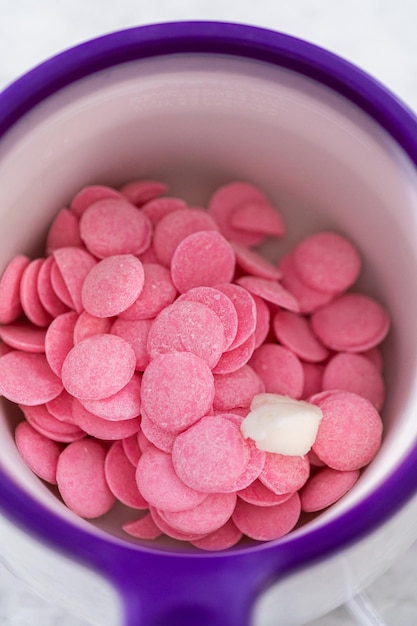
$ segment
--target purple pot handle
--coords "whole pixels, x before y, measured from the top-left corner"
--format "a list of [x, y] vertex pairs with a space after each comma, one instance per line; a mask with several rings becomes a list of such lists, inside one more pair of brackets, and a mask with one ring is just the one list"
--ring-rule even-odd
[[128, 563], [124, 561], [123, 572], [114, 572], [113, 579], [120, 593], [124, 612], [123, 626], [206, 626], [248, 626], [252, 623], [253, 605], [260, 592], [279, 577], [280, 573], [275, 559], [270, 557], [267, 551], [249, 548], [249, 552], [228, 552], [221, 555], [212, 553], [178, 553], [170, 555], [154, 554], [148, 559], [149, 554], [136, 554], [138, 561]]

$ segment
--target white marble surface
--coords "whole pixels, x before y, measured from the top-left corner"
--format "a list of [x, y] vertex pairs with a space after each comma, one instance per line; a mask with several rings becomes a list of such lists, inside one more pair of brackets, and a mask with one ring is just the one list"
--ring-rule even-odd
[[[417, 112], [417, 39], [416, 35], [417, 7], [415, 0], [352, 0], [345, 2], [334, 0], [292, 0], [288, 2], [276, 0], [156, 0], [145, 2], [141, 0], [0, 0], [0, 89], [41, 61], [77, 43], [114, 30], [147, 23], [191, 19], [226, 20], [272, 28], [303, 38], [328, 49], [352, 61], [379, 79]], [[417, 623], [417, 546], [413, 546], [389, 571], [370, 587], [367, 593], [388, 626], [410, 626]], [[72, 615], [36, 596], [0, 566], [0, 625], [6, 626], [87, 626]], [[309, 626], [352, 626], [355, 622], [344, 607], [315, 622]], [[376, 620], [365, 623], [377, 625]]]

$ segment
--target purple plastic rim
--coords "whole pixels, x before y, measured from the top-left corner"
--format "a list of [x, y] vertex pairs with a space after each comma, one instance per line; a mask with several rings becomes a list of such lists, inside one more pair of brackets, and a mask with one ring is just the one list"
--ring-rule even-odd
[[[226, 595], [238, 587], [248, 591], [247, 598], [227, 623], [243, 626], [247, 621], [253, 596], [270, 582], [314, 561], [324, 559], [375, 530], [395, 514], [417, 492], [417, 446], [413, 447], [394, 472], [370, 495], [346, 512], [324, 526], [299, 537], [287, 537], [284, 543], [275, 542], [248, 547], [224, 553], [175, 553], [106, 539], [83, 530], [54, 515], [33, 498], [22, 491], [7, 474], [0, 470], [0, 508], [5, 515], [38, 540], [99, 571], [111, 580], [128, 597], [127, 624], [135, 624], [137, 611], [146, 622], [146, 603], [140, 593], [136, 596], [133, 589], [142, 586], [152, 601], [158, 594], [152, 588], [157, 576], [159, 585], [170, 587], [174, 579], [186, 580], [198, 606], [214, 576], [219, 576]], [[144, 26], [113, 33], [79, 45], [50, 59], [17, 80], [0, 95], [0, 138], [27, 112], [59, 90], [82, 78], [115, 65], [143, 58], [183, 53], [229, 55], [256, 60], [287, 68], [311, 78], [339, 93], [358, 106], [384, 128], [417, 166], [417, 119], [395, 96], [363, 71], [331, 53], [293, 37], [264, 29], [238, 24], [211, 22], [180, 22]], [[196, 615], [192, 610], [180, 618], [183, 625], [195, 623]], [[216, 586], [217, 602], [230, 603], [229, 596], [222, 598], [222, 592]]]

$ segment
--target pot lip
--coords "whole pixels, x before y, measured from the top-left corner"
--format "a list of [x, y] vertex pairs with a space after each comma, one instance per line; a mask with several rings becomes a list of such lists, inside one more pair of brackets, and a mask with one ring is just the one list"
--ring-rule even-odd
[[[261, 61], [293, 70], [317, 81], [345, 97], [371, 116], [404, 150], [412, 162], [417, 165], [417, 120], [413, 113], [394, 95], [377, 81], [349, 62], [315, 45], [289, 35], [249, 25], [225, 22], [185, 21], [140, 26], [107, 34], [78, 45], [49, 59], [16, 80], [0, 94], [0, 138], [27, 112], [54, 93], [80, 79], [110, 67], [133, 60], [177, 53], [215, 53]], [[315, 561], [324, 559], [379, 528], [402, 508], [417, 492], [417, 446], [414, 446], [392, 474], [368, 496], [337, 518], [307, 533], [286, 537], [284, 541], [272, 542], [221, 553], [181, 553], [157, 550], [106, 538], [88, 531], [50, 513], [43, 505], [24, 493], [8, 474], [0, 468], [0, 508], [5, 516], [29, 533], [55, 549], [109, 573], [114, 559], [140, 552], [152, 559], [179, 559], [183, 563], [196, 558], [208, 564], [219, 560], [231, 562], [266, 554], [276, 560], [276, 575], [283, 575]]]

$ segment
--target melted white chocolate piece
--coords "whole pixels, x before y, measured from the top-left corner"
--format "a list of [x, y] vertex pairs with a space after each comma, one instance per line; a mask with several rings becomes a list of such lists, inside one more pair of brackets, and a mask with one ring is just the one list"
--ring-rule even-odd
[[287, 396], [268, 393], [255, 395], [251, 404], [251, 410], [240, 426], [244, 437], [253, 439], [259, 449], [269, 452], [292, 456], [302, 456], [310, 450], [316, 438], [320, 421], [323, 415], [320, 408], [307, 402], [295, 400]]

